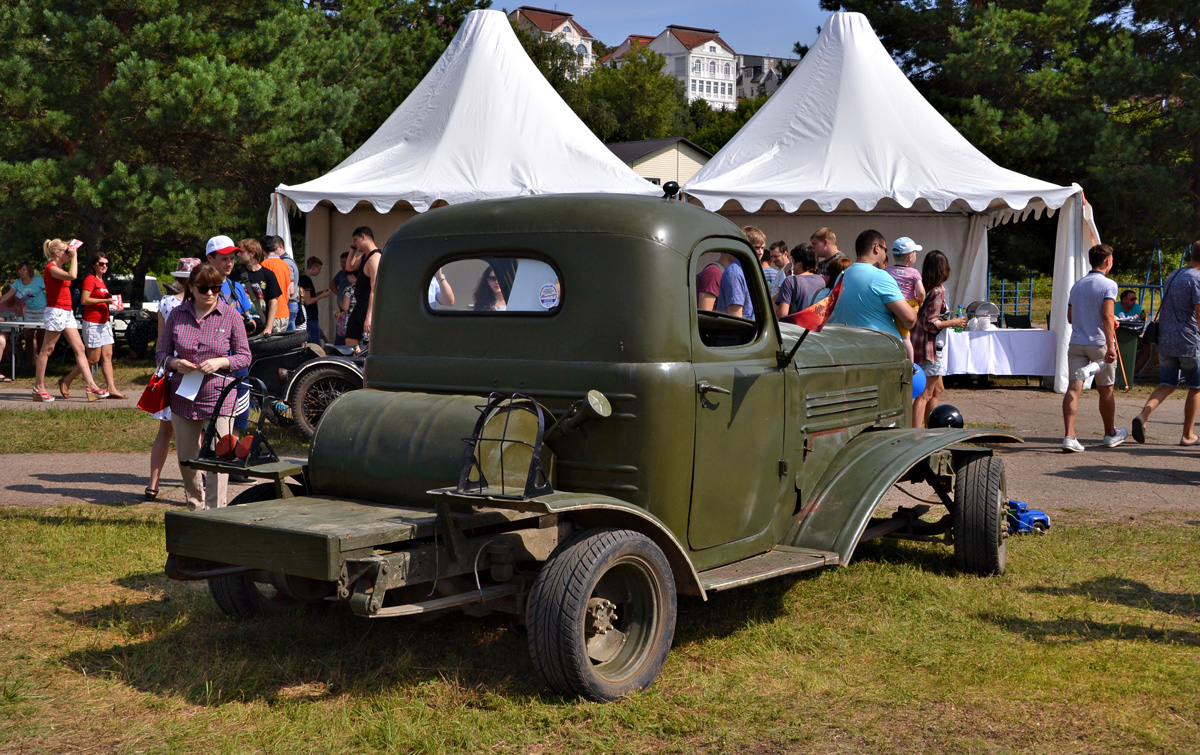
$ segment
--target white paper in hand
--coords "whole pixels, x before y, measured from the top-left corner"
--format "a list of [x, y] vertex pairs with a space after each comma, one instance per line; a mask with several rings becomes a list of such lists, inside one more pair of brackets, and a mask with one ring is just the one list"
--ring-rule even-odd
[[184, 374], [176, 390], [176, 394], [189, 401], [194, 401], [202, 384], [204, 376], [200, 371], [193, 371]]

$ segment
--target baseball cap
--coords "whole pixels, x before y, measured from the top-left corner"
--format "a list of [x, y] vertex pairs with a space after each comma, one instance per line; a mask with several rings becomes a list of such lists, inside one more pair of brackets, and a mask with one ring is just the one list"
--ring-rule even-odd
[[181, 258], [177, 266], [176, 270], [170, 274], [176, 278], [185, 279], [189, 278], [192, 270], [201, 264], [201, 260], [197, 258]]
[[231, 238], [224, 235], [218, 235], [209, 239], [206, 246], [206, 255], [221, 254], [231, 254], [238, 250]]
[[922, 251], [923, 247], [917, 244], [909, 237], [900, 237], [895, 240], [891, 250], [893, 254], [907, 254]]

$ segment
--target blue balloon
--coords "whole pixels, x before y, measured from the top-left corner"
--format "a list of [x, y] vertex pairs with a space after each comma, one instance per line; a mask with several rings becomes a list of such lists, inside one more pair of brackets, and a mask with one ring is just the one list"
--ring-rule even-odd
[[914, 362], [913, 365], [913, 398], [916, 399], [922, 394], [926, 387], [926, 376], [925, 371]]

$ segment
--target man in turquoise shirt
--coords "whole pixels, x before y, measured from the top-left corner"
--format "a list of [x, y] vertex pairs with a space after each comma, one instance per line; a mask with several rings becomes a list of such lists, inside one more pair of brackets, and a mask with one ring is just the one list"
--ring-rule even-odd
[[905, 300], [894, 278], [875, 264], [887, 258], [888, 242], [877, 230], [866, 230], [857, 237], [855, 247], [857, 259], [842, 275], [842, 291], [829, 322], [867, 328], [890, 334], [900, 340], [898, 325], [910, 330], [916, 324], [916, 312]]

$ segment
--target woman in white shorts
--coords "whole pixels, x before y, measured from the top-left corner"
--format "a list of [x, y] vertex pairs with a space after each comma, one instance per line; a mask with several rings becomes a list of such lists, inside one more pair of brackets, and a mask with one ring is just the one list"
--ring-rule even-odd
[[108, 397], [108, 393], [97, 386], [91, 375], [79, 330], [78, 324], [73, 314], [70, 290], [70, 282], [76, 279], [78, 270], [77, 252], [82, 243], [73, 239], [69, 244], [59, 239], [44, 241], [43, 250], [48, 263], [43, 273], [47, 302], [44, 319], [46, 333], [41, 349], [36, 356], [33, 401], [51, 402], [56, 399], [45, 391], [45, 374], [48, 362], [60, 335], [65, 337], [75, 356], [76, 366], [87, 382], [87, 398], [91, 401]]
[[938, 404], [938, 400], [944, 389], [943, 377], [946, 372], [946, 362], [943, 349], [945, 332], [948, 328], [964, 326], [965, 318], [949, 318], [944, 284], [948, 279], [951, 271], [947, 258], [940, 250], [931, 250], [924, 258], [922, 269], [922, 281], [927, 295], [918, 311], [917, 322], [912, 331], [915, 361], [926, 372], [926, 388], [913, 402], [913, 428], [925, 427], [929, 414]]
[[[170, 405], [152, 415], [159, 423], [158, 432], [152, 447], [150, 477], [149, 483], [144, 492], [145, 500], [150, 501], [156, 500], [159, 494], [159, 481], [169, 453], [171, 441], [174, 435]], [[158, 338], [161, 339], [171, 312], [185, 300], [188, 285], [187, 281], [193, 269], [202, 263], [199, 258], [182, 258], [172, 275], [181, 286], [179, 294], [169, 294], [161, 298], [158, 307]]]
[[[106, 384], [106, 389], [110, 398], [121, 399], [127, 398], [116, 389], [113, 373], [112, 357], [114, 341], [113, 329], [109, 309], [114, 300], [107, 288], [106, 276], [109, 266], [107, 255], [93, 251], [88, 262], [89, 275], [84, 278], [81, 293], [81, 301], [84, 307], [84, 319], [82, 323], [82, 339], [86, 349], [87, 361], [90, 366], [99, 365]], [[71, 383], [81, 372], [76, 366], [67, 376], [59, 380], [59, 389], [63, 396], [68, 396]]]

